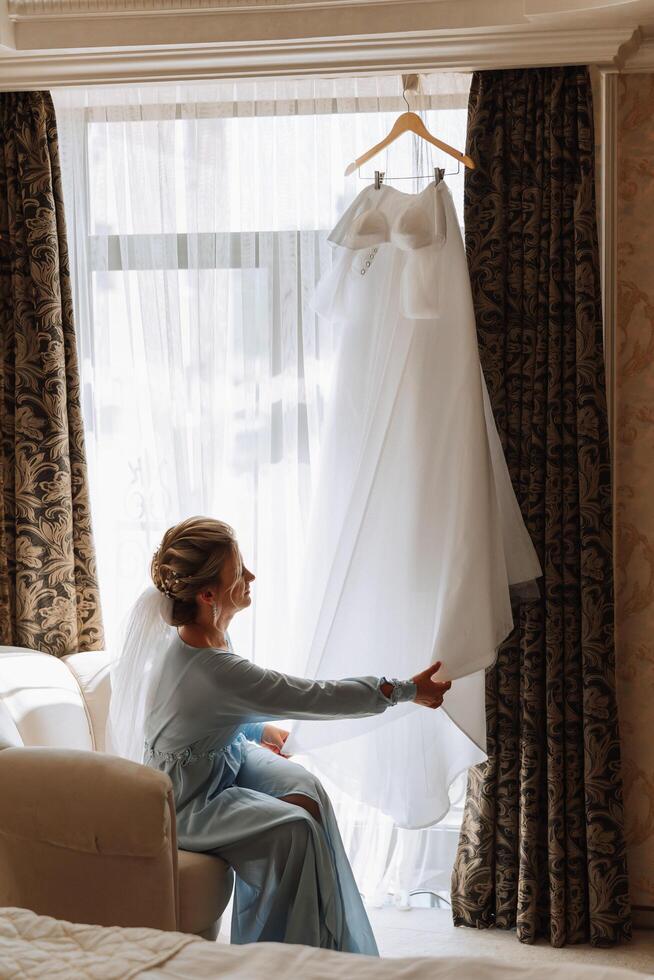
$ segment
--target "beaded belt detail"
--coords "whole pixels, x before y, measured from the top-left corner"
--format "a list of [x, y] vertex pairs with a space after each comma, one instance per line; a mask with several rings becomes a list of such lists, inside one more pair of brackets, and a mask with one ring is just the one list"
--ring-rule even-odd
[[163, 751], [153, 748], [149, 742], [145, 739], [144, 746], [146, 755], [151, 755], [169, 762], [178, 762], [185, 765], [191, 762], [206, 758], [212, 759], [228, 753], [235, 744], [246, 740], [244, 733], [239, 733], [233, 741], [223, 748], [211, 750], [204, 752], [194, 752], [191, 747], [187, 747], [178, 751], [170, 752]]

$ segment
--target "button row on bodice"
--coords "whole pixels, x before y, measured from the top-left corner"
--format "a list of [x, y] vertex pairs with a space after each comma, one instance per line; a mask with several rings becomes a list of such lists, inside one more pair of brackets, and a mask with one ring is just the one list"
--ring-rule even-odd
[[360, 275], [365, 275], [371, 266], [378, 251], [377, 246], [368, 253], [364, 261], [364, 266], [360, 270]]

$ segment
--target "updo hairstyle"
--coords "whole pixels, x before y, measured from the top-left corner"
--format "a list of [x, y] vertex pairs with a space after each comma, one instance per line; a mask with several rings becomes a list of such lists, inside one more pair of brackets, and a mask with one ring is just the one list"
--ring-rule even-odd
[[196, 594], [206, 587], [214, 587], [219, 583], [221, 570], [229, 555], [233, 554], [235, 558], [235, 577], [232, 589], [238, 583], [242, 569], [241, 557], [233, 529], [224, 522], [204, 517], [192, 517], [168, 529], [152, 559], [151, 568], [152, 581], [157, 589], [173, 600], [171, 626], [187, 625], [195, 621], [197, 613]]

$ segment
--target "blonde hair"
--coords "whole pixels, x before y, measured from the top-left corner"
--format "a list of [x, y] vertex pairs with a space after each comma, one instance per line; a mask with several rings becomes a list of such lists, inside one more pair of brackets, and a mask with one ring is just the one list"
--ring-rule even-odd
[[197, 613], [196, 594], [207, 586], [215, 586], [219, 583], [221, 570], [229, 555], [234, 554], [236, 575], [229, 592], [236, 586], [242, 571], [241, 557], [233, 529], [224, 522], [204, 517], [191, 517], [168, 529], [152, 559], [151, 568], [152, 581], [158, 590], [173, 599], [171, 625], [180, 626], [194, 622]]

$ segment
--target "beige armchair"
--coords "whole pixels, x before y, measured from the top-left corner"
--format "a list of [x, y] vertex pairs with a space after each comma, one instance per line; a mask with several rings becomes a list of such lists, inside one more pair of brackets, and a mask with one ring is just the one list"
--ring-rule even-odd
[[209, 939], [215, 938], [233, 886], [233, 872], [219, 857], [177, 850], [172, 785], [167, 775], [104, 752], [104, 735], [110, 690], [108, 656], [100, 652], [72, 654], [62, 660], [24, 648], [0, 647], [0, 906], [17, 906], [69, 921], [105, 925], [142, 926], [199, 934]]

